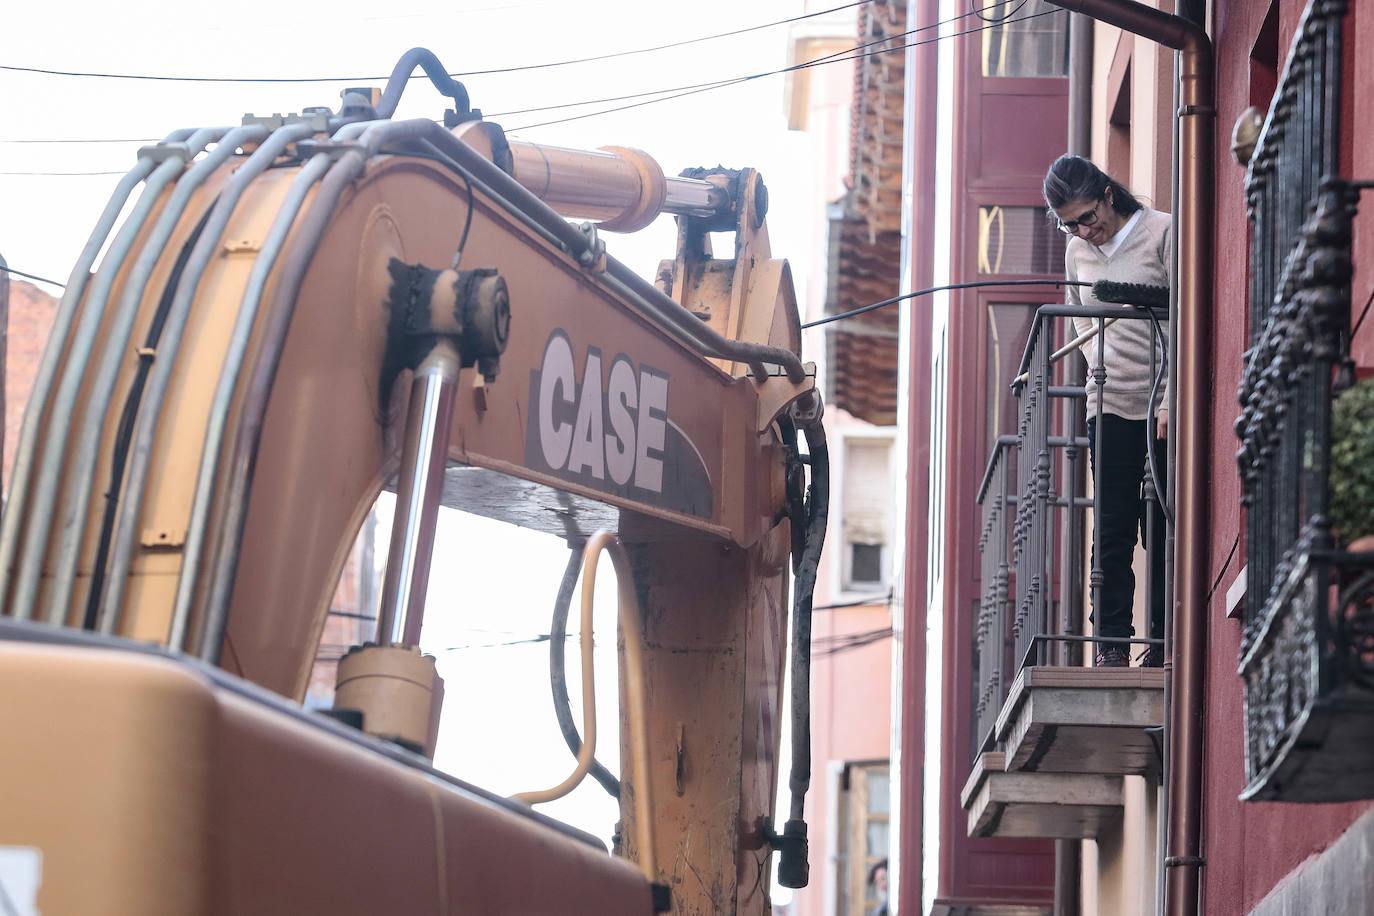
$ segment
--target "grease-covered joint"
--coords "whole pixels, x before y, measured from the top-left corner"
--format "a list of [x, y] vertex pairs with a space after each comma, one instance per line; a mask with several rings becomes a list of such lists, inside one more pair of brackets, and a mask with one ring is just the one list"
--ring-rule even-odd
[[735, 170], [718, 166], [714, 168], [691, 168], [681, 171], [680, 177], [706, 181], [722, 189], [727, 196], [729, 204], [713, 216], [696, 218], [699, 229], [708, 232], [724, 232], [738, 229], [740, 221], [740, 204], [746, 197], [745, 175], [753, 175], [753, 211], [749, 228], [756, 228], [762, 225], [767, 215], [769, 198], [766, 187], [759, 173], [749, 170]]
[[499, 373], [500, 357], [508, 343], [510, 320], [509, 297], [505, 281], [493, 267], [468, 270], [436, 269], [391, 258], [388, 267], [392, 282], [385, 306], [388, 313], [387, 348], [379, 380], [379, 404], [386, 406], [395, 377], [404, 369], [415, 369], [440, 343], [453, 347], [461, 368], [476, 367], [486, 382], [493, 382]]
[[818, 391], [811, 389], [800, 396], [795, 400], [789, 409], [791, 419], [798, 428], [815, 428], [819, 425], [824, 414], [824, 403]]

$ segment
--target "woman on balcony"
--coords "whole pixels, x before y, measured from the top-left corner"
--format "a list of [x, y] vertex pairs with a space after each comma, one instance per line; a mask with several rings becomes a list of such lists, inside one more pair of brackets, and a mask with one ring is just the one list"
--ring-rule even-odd
[[[1080, 348], [1088, 360], [1087, 422], [1095, 481], [1095, 542], [1092, 579], [1093, 620], [1099, 641], [1094, 663], [1100, 667], [1128, 667], [1128, 643], [1099, 640], [1133, 637], [1134, 576], [1131, 564], [1139, 530], [1141, 543], [1146, 542], [1146, 504], [1143, 491], [1148, 462], [1147, 433], [1153, 437], [1160, 500], [1164, 499], [1164, 442], [1168, 425], [1166, 385], [1156, 385], [1164, 347], [1152, 322], [1129, 313], [1097, 333], [1099, 318], [1074, 317], [1075, 335], [1092, 334]], [[1101, 280], [1168, 287], [1172, 281], [1171, 215], [1145, 207], [1124, 187], [1084, 157], [1062, 156], [1052, 164], [1043, 182], [1044, 196], [1062, 231], [1069, 235], [1065, 256], [1067, 280], [1092, 283]], [[1164, 628], [1164, 519], [1156, 507], [1150, 556], [1150, 638], [1162, 639]], [[1067, 286], [1067, 299], [1070, 306], [1102, 306], [1090, 287]], [[1142, 666], [1162, 666], [1162, 646], [1150, 645], [1140, 658]], [[1167, 340], [1167, 324], [1158, 326]], [[1159, 391], [1152, 405], [1151, 390]]]

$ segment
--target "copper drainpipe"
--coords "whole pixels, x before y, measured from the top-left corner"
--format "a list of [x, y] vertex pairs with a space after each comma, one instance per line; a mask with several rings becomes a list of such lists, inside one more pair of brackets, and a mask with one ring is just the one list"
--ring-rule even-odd
[[1199, 913], [1203, 758], [1209, 533], [1207, 493], [1210, 434], [1210, 410], [1212, 247], [1214, 231], [1214, 66], [1211, 42], [1204, 29], [1189, 20], [1128, 0], [1050, 0], [1054, 4], [1091, 17], [1179, 51], [1177, 157], [1175, 177], [1177, 192], [1176, 232], [1177, 406], [1171, 424], [1178, 445], [1175, 479], [1175, 576], [1173, 627], [1169, 660], [1172, 664], [1172, 702], [1167, 727], [1169, 737], [1167, 799], [1169, 816], [1165, 856], [1165, 913], [1170, 916]]

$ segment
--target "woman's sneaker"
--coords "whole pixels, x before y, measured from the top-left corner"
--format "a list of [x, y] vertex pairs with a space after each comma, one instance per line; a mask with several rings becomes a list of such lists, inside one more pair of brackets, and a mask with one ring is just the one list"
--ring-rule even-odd
[[1094, 663], [1095, 667], [1114, 668], [1130, 667], [1129, 656], [1125, 649], [1114, 647], [1106, 647], [1098, 650]]

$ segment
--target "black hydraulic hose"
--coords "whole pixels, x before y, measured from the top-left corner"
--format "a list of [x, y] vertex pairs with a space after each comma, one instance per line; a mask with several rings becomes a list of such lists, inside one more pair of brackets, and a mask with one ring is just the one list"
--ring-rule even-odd
[[403, 93], [416, 67], [421, 67], [439, 92], [454, 101], [457, 114], [466, 115], [470, 110], [469, 96], [463, 84], [452, 78], [434, 54], [426, 48], [416, 47], [406, 52], [395, 66], [388, 80], [381, 99], [376, 107], [377, 118], [390, 119], [394, 114]]
[[195, 247], [214, 208], [213, 200], [184, 243], [176, 259], [148, 328], [133, 379], [127, 394], [116, 431], [110, 463], [111, 471], [109, 488], [104, 495], [105, 502], [82, 627], [90, 631], [97, 627], [104, 588], [107, 563], [112, 545], [124, 478], [124, 473], [145, 385], [152, 368], [152, 360], [177, 288]]
[[808, 882], [806, 824], [804, 818], [804, 801], [811, 777], [810, 683], [812, 601], [828, 519], [829, 481], [828, 445], [818, 417], [803, 427], [808, 448], [811, 481], [806, 501], [806, 535], [803, 549], [794, 569], [794, 603], [791, 665], [792, 757], [789, 785], [790, 797], [789, 818], [785, 825], [780, 844], [779, 882], [788, 887], [804, 887]]
[[[584, 552], [582, 547], [573, 546], [555, 602], [550, 632], [550, 680], [556, 717], [565, 742], [575, 758], [580, 756], [583, 744], [572, 715], [566, 677], [565, 659], [566, 625], [572, 597], [581, 567]], [[620, 781], [603, 765], [594, 758], [589, 774], [615, 799], [620, 799]]]

